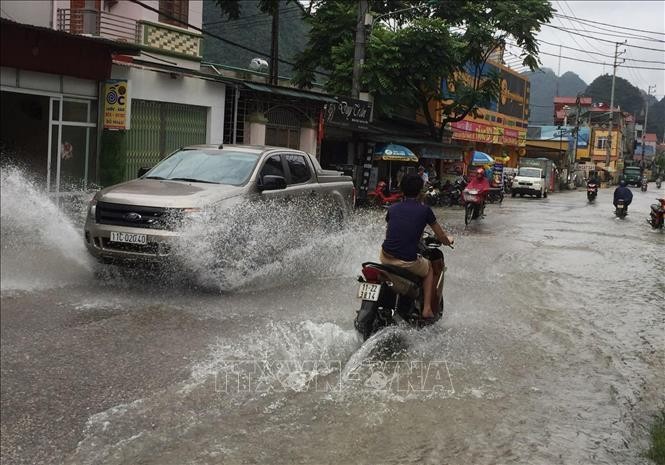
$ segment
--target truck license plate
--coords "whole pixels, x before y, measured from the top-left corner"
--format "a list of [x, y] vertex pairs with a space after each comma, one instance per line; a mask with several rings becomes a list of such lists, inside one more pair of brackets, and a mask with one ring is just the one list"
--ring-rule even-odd
[[380, 288], [380, 284], [361, 283], [358, 291], [358, 298], [365, 300], [372, 301], [377, 301], [379, 296]]
[[110, 241], [115, 242], [119, 242], [124, 243], [146, 245], [147, 243], [147, 235], [143, 234], [138, 234], [119, 232], [110, 232]]

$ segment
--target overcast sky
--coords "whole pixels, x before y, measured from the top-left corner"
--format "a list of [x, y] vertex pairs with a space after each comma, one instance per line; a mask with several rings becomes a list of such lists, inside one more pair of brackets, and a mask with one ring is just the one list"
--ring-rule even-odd
[[[634, 85], [646, 91], [649, 85], [656, 85], [656, 97], [660, 100], [665, 93], [665, 1], [553, 1], [551, 3], [558, 13], [577, 18], [605, 23], [611, 26], [596, 24], [584, 24], [555, 16], [550, 24], [568, 29], [576, 29], [579, 33], [612, 41], [628, 40], [628, 46], [619, 47], [627, 52], [621, 58], [662, 62], [660, 63], [643, 63], [626, 60], [625, 65], [659, 68], [661, 70], [632, 69], [620, 66], [617, 71], [617, 75], [628, 80]], [[562, 48], [561, 55], [601, 63], [595, 64], [561, 58], [561, 74], [567, 71], [575, 71], [587, 84], [604, 72], [611, 74], [614, 49], [613, 44], [579, 36], [544, 25], [537, 38], [557, 45], [551, 45], [541, 42], [540, 51], [557, 56], [541, 55], [542, 66], [550, 68], [557, 74], [559, 63], [559, 44], [576, 49]], [[632, 31], [618, 28], [618, 26], [638, 29], [642, 31], [655, 31], [661, 34], [656, 34]], [[644, 40], [628, 37], [633, 34], [651, 37], [654, 41]], [[630, 47], [631, 44], [657, 50], [647, 50]], [[625, 35], [624, 37], [609, 35], [611, 34]], [[604, 57], [597, 54], [610, 55]], [[602, 61], [608, 64], [603, 66]]]

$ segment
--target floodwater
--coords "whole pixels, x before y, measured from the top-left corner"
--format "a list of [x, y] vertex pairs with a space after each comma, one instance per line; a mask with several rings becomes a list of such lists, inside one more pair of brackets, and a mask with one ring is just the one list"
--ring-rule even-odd
[[[86, 256], [77, 222], [62, 214], [36, 189], [28, 188], [19, 171], [2, 171], [2, 453], [5, 463], [125, 464], [348, 464], [636, 464], [643, 463], [651, 417], [665, 402], [665, 232], [653, 232], [645, 220], [656, 193], [653, 183], [647, 193], [637, 191], [625, 221], [614, 218], [610, 190], [603, 189], [595, 203], [587, 203], [584, 190], [553, 194], [547, 199], [507, 198], [502, 205], [489, 205], [486, 218], [465, 228], [461, 210], [436, 210], [437, 215], [456, 238], [455, 250], [446, 249], [445, 318], [421, 332], [394, 327], [363, 344], [353, 329], [359, 263], [376, 258], [384, 227], [382, 212], [359, 212], [344, 229], [330, 233], [310, 229], [292, 212], [252, 211], [250, 225], [207, 225], [204, 243], [187, 242], [202, 287], [174, 272], [166, 276], [101, 268]], [[211, 260], [211, 240], [224, 251]]]

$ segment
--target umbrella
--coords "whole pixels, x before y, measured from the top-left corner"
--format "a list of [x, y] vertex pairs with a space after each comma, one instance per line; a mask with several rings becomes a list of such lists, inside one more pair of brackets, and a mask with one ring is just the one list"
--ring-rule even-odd
[[483, 165], [487, 164], [491, 165], [495, 163], [495, 161], [491, 156], [486, 153], [478, 151], [474, 151], [472, 160], [471, 164], [474, 165]]
[[418, 157], [409, 149], [401, 145], [390, 143], [392, 144], [380, 144], [375, 147], [374, 154], [374, 160], [380, 160], [389, 161], [389, 175], [388, 179], [390, 188], [392, 188], [392, 161], [418, 163]]
[[397, 161], [418, 163], [418, 157], [409, 149], [401, 145], [393, 144], [380, 144], [375, 147], [374, 156], [374, 160]]

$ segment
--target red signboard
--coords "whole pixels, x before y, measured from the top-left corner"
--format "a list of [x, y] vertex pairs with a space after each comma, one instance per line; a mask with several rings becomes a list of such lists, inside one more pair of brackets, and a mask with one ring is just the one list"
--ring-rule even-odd
[[520, 131], [497, 126], [492, 126], [463, 120], [451, 124], [453, 131], [453, 139], [466, 140], [487, 143], [515, 146], [525, 145], [520, 140]]

